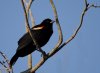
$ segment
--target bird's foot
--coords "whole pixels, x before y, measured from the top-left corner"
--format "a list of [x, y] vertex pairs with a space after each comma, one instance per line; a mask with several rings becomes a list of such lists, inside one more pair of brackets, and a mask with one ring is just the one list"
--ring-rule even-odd
[[42, 56], [46, 56], [47, 55], [45, 51], [40, 52], [42, 53], [41, 56], [42, 58]]
[[44, 55], [45, 57], [46, 53], [46, 52], [41, 49], [36, 50], [39, 51], [41, 54], [42, 57]]
[[40, 55], [43, 56], [43, 59], [47, 59], [48, 57], [48, 56], [44, 50], [43, 53]]
[[37, 50], [40, 52], [41, 52], [41, 58], [43, 56], [44, 59], [47, 59], [48, 57], [48, 56], [45, 51], [44, 51], [41, 49]]

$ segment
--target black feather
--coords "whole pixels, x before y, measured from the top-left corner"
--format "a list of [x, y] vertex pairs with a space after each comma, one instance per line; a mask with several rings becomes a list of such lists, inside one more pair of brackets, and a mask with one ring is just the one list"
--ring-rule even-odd
[[[37, 25], [31, 28], [32, 33], [37, 43], [40, 47], [44, 46], [49, 40], [53, 32], [52, 23], [53, 25], [53, 23], [51, 19], [46, 19], [39, 25]], [[16, 51], [16, 53], [12, 58], [10, 62], [11, 67], [13, 64], [14, 66], [14, 64], [17, 60], [19, 57], [23, 57], [26, 56], [36, 50], [36, 47], [33, 41], [32, 40], [32, 39], [29, 33], [28, 32], [26, 33], [19, 39], [18, 43], [18, 47]]]

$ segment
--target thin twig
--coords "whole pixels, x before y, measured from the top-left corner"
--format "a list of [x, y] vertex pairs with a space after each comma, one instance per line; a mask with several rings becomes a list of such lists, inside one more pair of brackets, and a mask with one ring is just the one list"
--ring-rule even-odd
[[8, 66], [8, 68], [4, 63], [0, 62], [0, 64], [2, 64], [5, 69], [9, 72], [12, 71], [12, 73], [13, 73], [13, 68], [11, 71], [9, 61], [7, 57], [4, 53], [0, 51], [0, 53], [4, 59]]
[[62, 32], [58, 18], [57, 11], [53, 1], [51, 0], [50, 1], [51, 5], [53, 9], [54, 13], [57, 26], [58, 27], [59, 39], [57, 44], [52, 51], [53, 52], [50, 52], [47, 56], [46, 58], [45, 56], [45, 60], [42, 56], [42, 58], [36, 66], [32, 68], [31, 72], [33, 72], [37, 70], [42, 64], [43, 66], [43, 64], [48, 58], [52, 56], [54, 51], [56, 51], [56, 50], [61, 44], [63, 40], [63, 37]]
[[[24, 3], [24, 8], [23, 9], [25, 8], [25, 10], [24, 11], [26, 11], [26, 12], [24, 12], [24, 15], [26, 13], [27, 16], [27, 21], [29, 17], [30, 6], [31, 7], [32, 3], [34, 0], [29, 0], [29, 2], [27, 3], [26, 0], [23, 0]], [[28, 32], [28, 27], [30, 27], [29, 25], [27, 25], [27, 23], [29, 24], [29, 22], [26, 23], [26, 20], [25, 23], [26, 23], [26, 31]], [[25, 8], [25, 4], [26, 4], [26, 8]], [[28, 27], [27, 27], [28, 26]]]
[[36, 66], [32, 68], [32, 72], [37, 70], [39, 67], [43, 65], [45, 61], [56, 53], [63, 47], [73, 40], [78, 33], [80, 29], [81, 28], [83, 23], [83, 19], [85, 15], [85, 13], [86, 13], [88, 9], [87, 10], [89, 3], [88, 5], [87, 0], [85, 0], [85, 7], [81, 15], [80, 23], [78, 27], [74, 33], [75, 34], [71, 34], [73, 35], [65, 42], [61, 45], [60, 46], [58, 49], [57, 47], [55, 51], [51, 51], [48, 55], [48, 56], [44, 61], [43, 57]]
[[0, 61], [0, 63], [7, 71], [8, 69], [6, 65], [3, 65], [5, 64]]
[[[36, 40], [35, 40], [30, 28], [28, 20], [28, 11], [25, 11], [30, 9], [28, 9], [26, 9], [24, 3], [24, 1], [22, 0], [21, 1], [23, 7], [25, 19], [26, 23], [26, 27], [33, 41], [36, 46], [36, 49], [42, 53], [43, 54], [43, 58], [46, 54], [45, 53], [40, 47], [37, 43]], [[30, 6], [27, 8], [30, 8], [31, 5], [28, 5]], [[33, 4], [31, 2], [30, 2], [30, 4]], [[34, 0], [32, 0], [32, 1], [33, 1]], [[35, 71], [34, 70], [34, 72], [35, 72]]]
[[45, 55], [45, 53], [37, 43], [36, 40], [35, 40], [30, 28], [28, 20], [27, 14], [24, 4], [23, 0], [21, 0], [21, 1], [23, 7], [25, 19], [27, 26], [26, 24], [26, 28], [27, 28], [30, 35], [32, 39], [32, 40], [36, 46], [36, 49], [43, 54], [44, 57]]
[[[26, 3], [26, 7], [27, 17], [29, 17], [29, 10], [31, 6], [32, 2], [32, 0], [29, 0], [28, 4], [26, 1], [27, 0], [23, 0], [24, 2], [25, 5]], [[29, 54], [28, 57], [28, 68], [31, 69], [32, 67], [32, 54]], [[26, 27], [26, 32], [28, 32], [28, 29]], [[27, 24], [26, 25], [27, 27]]]
[[[26, 6], [26, 12], [28, 16], [29, 12], [29, 11], [32, 4], [34, 0], [29, 0], [29, 1]], [[23, 1], [26, 2], [26, 0]]]
[[69, 39], [62, 44], [57, 50], [56, 52], [55, 50], [55, 54], [57, 52], [63, 47], [73, 40], [78, 33], [82, 26], [84, 17], [86, 13], [89, 9], [93, 7], [96, 8], [100, 8], [100, 6], [96, 6], [92, 4], [92, 5], [89, 6], [89, 3], [87, 3], [87, 0], [83, 0], [85, 1], [85, 7], [81, 15], [80, 22], [80, 23], [77, 29], [76, 30]]
[[100, 6], [97, 6], [93, 4], [92, 3], [89, 7], [88, 5], [88, 9], [91, 8], [100, 8]]
[[[34, 17], [33, 17], [31, 8], [29, 8], [29, 10], [30, 18], [32, 23], [32, 27], [35, 26], [35, 22]], [[32, 2], [29, 3], [29, 4], [25, 1], [27, 0], [24, 0], [25, 5], [26, 4], [27, 9], [28, 9], [27, 5], [32, 4]], [[31, 6], [32, 5], [30, 5], [30, 6]]]
[[[55, 54], [63, 47], [73, 40], [78, 33], [82, 26], [84, 17], [86, 13], [89, 9], [88, 6], [89, 8], [89, 3], [87, 3], [87, 0], [84, 0], [85, 4], [85, 7], [81, 15], [80, 22], [80, 23], [77, 29], [76, 30], [69, 39], [62, 44], [60, 44], [63, 42], [60, 40], [61, 41], [61, 42], [59, 45], [60, 47], [55, 48], [49, 53], [48, 54], [48, 55], [44, 60], [43, 56], [40, 61], [39, 60], [39, 64], [38, 62], [31, 70], [28, 71], [33, 72], [35, 71], [44, 64], [46, 60], [53, 56]], [[59, 23], [59, 21], [57, 19], [57, 15], [55, 14], [55, 19], [57, 24]], [[55, 7], [53, 3], [52, 5], [54, 6], [52, 6], [54, 9], [53, 8], [54, 12], [54, 13], [56, 13], [55, 10], [55, 8], [53, 7]], [[60, 28], [59, 32], [60, 31], [59, 33], [60, 33], [62, 32], [60, 30], [62, 30]], [[52, 4], [52, 2], [54, 1], [50, 0]], [[61, 39], [61, 34], [58, 35], [60, 35], [60, 38]], [[58, 30], [59, 28], [59, 26], [58, 24]], [[90, 9], [92, 7], [91, 5]], [[93, 6], [96, 7], [98, 6]], [[27, 72], [26, 71], [26, 73], [27, 73]], [[58, 22], [58, 23], [57, 23], [57, 22]]]
[[3, 57], [8, 65], [9, 65], [9, 61], [6, 55], [0, 51], [0, 53]]
[[53, 0], [50, 0], [51, 5], [54, 12], [56, 23], [58, 28], [59, 38], [58, 42], [54, 48], [53, 48], [51, 52], [48, 53], [49, 56], [52, 56], [54, 51], [56, 51], [58, 47], [62, 44], [63, 38], [61, 27], [59, 22], [58, 17], [57, 11], [55, 6]]
[[88, 3], [87, 0], [84, 0], [85, 4], [85, 8], [87, 8]]
[[29, 11], [30, 17], [32, 23], [32, 27], [36, 26], [35, 25], [35, 20], [32, 14], [31, 8]]
[[[10, 68], [5, 65], [6, 64], [0, 61], [0, 63], [8, 73], [10, 73]], [[0, 51], [0, 53], [4, 58], [6, 61], [7, 63], [7, 59], [5, 55], [5, 54]], [[8, 64], [8, 66], [9, 66], [9, 65]]]

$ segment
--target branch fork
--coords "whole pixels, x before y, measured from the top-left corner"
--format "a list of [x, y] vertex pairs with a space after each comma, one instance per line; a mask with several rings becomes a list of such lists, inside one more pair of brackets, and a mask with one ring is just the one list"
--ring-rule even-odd
[[[46, 56], [43, 56], [39, 62], [40, 63], [38, 63], [30, 70], [28, 71], [30, 72], [25, 71], [27, 72], [21, 72], [23, 73], [30, 73], [34, 72], [45, 63], [46, 59], [47, 60], [55, 54], [61, 49], [63, 48], [61, 47], [63, 47], [73, 40], [78, 33], [80, 29], [81, 28], [83, 23], [83, 19], [85, 14], [91, 7], [95, 7], [96, 9], [97, 6], [91, 5], [86, 1], [88, 0], [84, 0], [85, 6], [85, 7], [81, 15], [81, 18], [80, 23], [77, 29], [76, 30], [69, 39], [64, 42], [63, 41], [63, 37], [62, 32], [59, 21], [56, 8], [54, 4], [53, 0], [50, 0], [51, 5], [54, 12], [54, 14], [57, 26], [59, 35], [59, 38], [58, 42], [54, 48], [47, 54], [43, 51], [41, 52], [45, 54], [42, 54]], [[38, 50], [41, 51], [41, 50], [42, 49]], [[99, 7], [100, 6], [98, 6], [98, 7]], [[62, 44], [62, 42], [63, 42], [63, 43]]]

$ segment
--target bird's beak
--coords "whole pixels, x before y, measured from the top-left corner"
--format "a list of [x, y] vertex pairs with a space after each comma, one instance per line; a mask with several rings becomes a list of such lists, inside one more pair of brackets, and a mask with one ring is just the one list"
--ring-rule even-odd
[[49, 23], [53, 24], [55, 21], [53, 20]]

